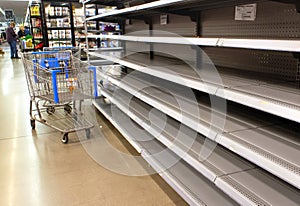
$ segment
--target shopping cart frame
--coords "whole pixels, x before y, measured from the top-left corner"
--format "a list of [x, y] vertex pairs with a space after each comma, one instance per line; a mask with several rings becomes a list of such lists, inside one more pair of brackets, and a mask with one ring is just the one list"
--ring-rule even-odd
[[[49, 127], [61, 132], [61, 141], [65, 144], [69, 142], [68, 134], [74, 132], [85, 130], [87, 139], [91, 137], [91, 130], [94, 125], [85, 118], [81, 110], [81, 105], [84, 100], [90, 98], [94, 98], [98, 96], [97, 87], [96, 67], [90, 66], [85, 63], [85, 76], [89, 77], [89, 81], [88, 88], [81, 94], [74, 98], [74, 93], [70, 99], [59, 100], [60, 94], [58, 88], [58, 83], [62, 77], [67, 78], [68, 74], [65, 69], [62, 73], [62, 69], [52, 68], [51, 69], [45, 68], [38, 64], [38, 59], [28, 58], [31, 56], [41, 56], [50, 54], [53, 55], [62, 51], [47, 51], [45, 52], [34, 52], [22, 54], [22, 57], [27, 84], [30, 97], [30, 106], [29, 110], [30, 118], [30, 123], [33, 130], [36, 128], [36, 121]], [[51, 78], [52, 84], [52, 88], [48, 90], [54, 92], [49, 95], [53, 98], [48, 97], [41, 92], [41, 88], [36, 85], [43, 86], [43, 77], [39, 74], [47, 75], [47, 80]], [[80, 60], [72, 56], [70, 50], [70, 61], [71, 66], [75, 66], [75, 60], [78, 67], [82, 64]], [[60, 75], [58, 79], [58, 74]]]

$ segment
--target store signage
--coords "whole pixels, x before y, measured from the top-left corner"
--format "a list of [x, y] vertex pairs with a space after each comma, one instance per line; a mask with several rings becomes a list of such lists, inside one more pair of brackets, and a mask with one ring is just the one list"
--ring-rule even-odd
[[13, 20], [15, 16], [14, 17], [14, 13], [12, 9], [6, 9], [4, 10], [5, 14], [5, 19], [9, 21], [9, 20]]
[[166, 13], [165, 15], [161, 15], [160, 18], [160, 23], [161, 25], [165, 25], [168, 24], [168, 16]]
[[257, 8], [257, 4], [250, 4], [246, 5], [236, 6], [235, 11], [235, 20], [240, 21], [254, 21], [256, 18]]

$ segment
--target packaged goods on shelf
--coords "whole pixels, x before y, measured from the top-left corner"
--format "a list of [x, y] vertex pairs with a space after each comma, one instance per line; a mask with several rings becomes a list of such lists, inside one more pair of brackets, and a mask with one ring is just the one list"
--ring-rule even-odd
[[58, 30], [52, 30], [52, 38], [55, 38], [53, 39], [57, 38], [56, 39], [59, 38]]
[[30, 6], [30, 12], [31, 16], [40, 16], [40, 10], [39, 5], [32, 5], [34, 6]]
[[65, 30], [65, 38], [71, 39], [72, 37], [71, 30]]
[[49, 8], [49, 15], [51, 16], [55, 16], [55, 8], [51, 6]]
[[57, 22], [57, 27], [63, 27], [63, 19], [58, 19], [56, 20]]
[[69, 15], [69, 12], [68, 7], [62, 7], [62, 15]]
[[62, 16], [62, 7], [55, 7], [55, 15], [58, 16]]
[[66, 39], [65, 30], [59, 30], [59, 34], [60, 38], [64, 39], [65, 37]]

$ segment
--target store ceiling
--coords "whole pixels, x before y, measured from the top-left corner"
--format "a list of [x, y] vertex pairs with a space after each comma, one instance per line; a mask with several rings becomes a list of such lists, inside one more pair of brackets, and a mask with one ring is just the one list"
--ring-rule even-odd
[[[17, 19], [21, 19], [25, 18], [26, 13], [28, 5], [29, 0], [0, 0], [0, 8], [3, 10], [7, 9], [11, 9], [14, 10], [14, 13]], [[0, 16], [2, 20], [4, 17], [4, 16], [0, 11]]]

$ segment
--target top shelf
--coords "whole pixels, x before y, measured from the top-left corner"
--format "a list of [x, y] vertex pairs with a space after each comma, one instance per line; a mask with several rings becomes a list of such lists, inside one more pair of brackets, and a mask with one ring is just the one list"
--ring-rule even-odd
[[[125, 14], [142, 11], [144, 10], [151, 9], [159, 8], [172, 5], [173, 4], [184, 2], [189, 2], [186, 0], [167, 0], [161, 1], [155, 1], [153, 2], [140, 5], [122, 9], [118, 10], [114, 10], [110, 12], [102, 14], [97, 15], [92, 17], [87, 18], [86, 21], [89, 21], [103, 18], [112, 16]], [[90, 2], [87, 0], [83, 2], [84, 4]]]
[[[218, 71], [222, 82], [214, 81], [217, 80], [212, 77], [216, 75], [211, 71], [209, 66], [203, 66], [201, 70], [201, 75], [207, 79], [205, 83], [195, 71], [188, 66], [169, 58], [156, 56], [154, 60], [149, 60], [148, 55], [144, 54], [136, 54], [122, 58], [121, 59], [114, 54], [109, 54], [106, 52], [89, 52], [89, 54], [95, 56], [106, 59], [141, 72], [182, 85], [187, 86], [205, 93], [212, 94], [222, 98], [248, 106], [271, 114], [285, 118], [293, 121], [300, 122], [299, 89], [295, 89], [286, 82], [266, 81], [257, 76], [252, 77], [247, 75], [243, 77], [236, 77], [235, 74], [229, 73], [218, 67]], [[174, 71], [171, 74], [170, 71]]]
[[159, 36], [151, 37], [131, 36], [117, 35], [91, 35], [87, 38], [107, 38], [124, 41], [128, 41], [146, 43], [174, 44], [183, 45], [188, 45], [207, 46], [216, 47], [239, 48], [246, 49], [263, 50], [267, 50], [287, 52], [300, 52], [300, 40], [277, 40], [255, 39], [240, 39], [218, 38], [207, 38], [185, 37], [157, 37]]
[[47, 18], [50, 19], [56, 19], [63, 18], [67, 18], [70, 16], [68, 15], [64, 15], [52, 16], [48, 15]]

